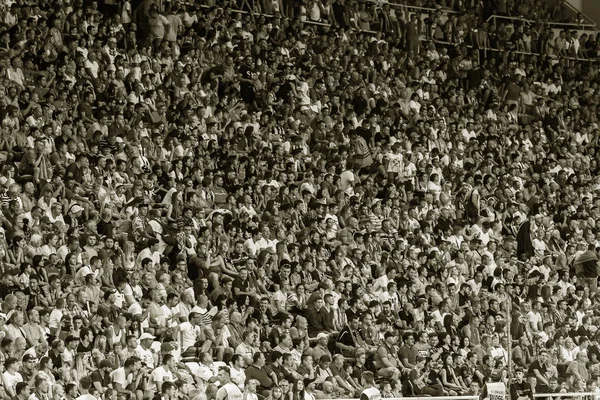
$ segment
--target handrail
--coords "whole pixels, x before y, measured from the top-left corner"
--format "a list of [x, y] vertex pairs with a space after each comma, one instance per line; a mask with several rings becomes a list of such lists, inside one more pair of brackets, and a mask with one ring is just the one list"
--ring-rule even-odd
[[595, 392], [575, 392], [571, 393], [536, 393], [532, 396], [535, 398], [545, 398], [552, 397], [550, 398], [570, 397], [591, 396], [598, 396], [599, 394]]
[[[388, 4], [409, 9], [434, 10], [436, 9], [412, 6], [407, 6], [395, 3], [386, 3], [385, 1], [377, 0], [365, 0], [373, 3]], [[251, 12], [239, 9], [233, 8], [230, 11], [241, 14], [248, 14], [256, 16], [263, 16], [269, 18], [275, 18], [275, 15], [261, 13]], [[319, 21], [314, 21], [307, 18], [304, 22], [305, 24], [332, 27], [331, 23]], [[576, 61], [583, 61], [592, 62], [597, 60], [594, 58], [561, 57], [565, 59]], [[445, 46], [456, 46], [456, 43], [442, 41], [436, 40], [432, 40], [434, 43]], [[529, 56], [539, 56], [539, 53], [518, 51], [513, 51], [517, 54], [521, 54]], [[520, 19], [517, 17], [492, 15], [487, 21], [491, 20], [493, 18]], [[479, 48], [478, 50], [497, 52], [501, 52], [505, 50], [493, 48]], [[376, 31], [359, 29], [360, 32], [370, 34], [375, 34], [380, 33]], [[200, 7], [205, 8], [213, 8], [205, 4], [199, 4]], [[457, 12], [442, 9], [443, 11], [455, 13]], [[466, 47], [473, 49], [474, 47], [470, 45]], [[190, 4], [192, 3], [185, 2], [181, 4]], [[218, 9], [222, 9], [222, 7], [217, 7]], [[526, 19], [522, 19], [526, 21], [531, 21]]]
[[[597, 31], [598, 27], [594, 24], [584, 24], [563, 22], [545, 21], [544, 20], [543, 25], [559, 28], [562, 27], [575, 27], [575, 29], [586, 30], [590, 30]], [[531, 25], [538, 24], [538, 21], [528, 19], [524, 17], [520, 17], [505, 15], [494, 14], [489, 16], [486, 22], [488, 22], [493, 19], [497, 19], [514, 20], [525, 22]]]
[[432, 12], [441, 11], [448, 14], [459, 14], [460, 12], [446, 8], [439, 8], [423, 7], [403, 4], [381, 0], [365, 0], [366, 2], [378, 4], [387, 5], [398, 8], [405, 8], [411, 10], [418, 10], [429, 13]]
[[580, 10], [579, 10], [572, 4], [571, 4], [570, 0], [566, 0], [565, 3], [569, 9], [577, 15], [578, 14], [579, 14], [585, 18], [588, 21], [595, 26], [597, 26], [597, 24], [590, 18], [586, 15]]

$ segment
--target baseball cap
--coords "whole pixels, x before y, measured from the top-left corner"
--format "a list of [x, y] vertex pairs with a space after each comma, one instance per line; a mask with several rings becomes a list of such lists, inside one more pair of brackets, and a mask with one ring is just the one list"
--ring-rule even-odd
[[154, 340], [156, 337], [148, 333], [143, 333], [140, 338], [140, 341], [147, 340], [145, 339], [150, 339]]

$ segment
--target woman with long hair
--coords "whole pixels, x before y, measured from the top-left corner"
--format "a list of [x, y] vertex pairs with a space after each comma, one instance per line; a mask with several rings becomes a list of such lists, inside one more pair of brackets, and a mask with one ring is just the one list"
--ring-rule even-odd
[[15, 265], [19, 265], [25, 261], [25, 251], [26, 241], [22, 236], [18, 235], [13, 238], [12, 243], [10, 247], [7, 252], [10, 262], [10, 264]]
[[463, 391], [465, 389], [461, 387], [456, 375], [454, 368], [454, 361], [453, 356], [449, 353], [444, 353], [441, 358], [442, 360], [443, 366], [440, 372], [440, 380], [445, 392], [452, 396], [460, 395]]
[[272, 388], [271, 389], [271, 393], [267, 398], [266, 400], [284, 400], [282, 387], [276, 386]]
[[135, 244], [131, 241], [127, 240], [123, 242], [122, 253], [122, 266], [127, 272], [135, 270]]
[[42, 377], [47, 380], [50, 386], [52, 387], [56, 381], [53, 371], [54, 367], [52, 359], [48, 355], [40, 358], [38, 365], [38, 375]]
[[304, 382], [304, 380], [300, 379], [299, 379], [294, 382], [292, 390], [292, 399], [295, 400], [308, 400], [306, 394]]
[[227, 242], [223, 242], [218, 246], [216, 254], [211, 257], [209, 280], [214, 288], [219, 287], [219, 281], [222, 275], [224, 274], [234, 278], [238, 277], [238, 272], [234, 270], [227, 256], [229, 249]]
[[102, 262], [101, 272], [98, 278], [100, 282], [103, 289], [115, 289], [115, 285], [113, 279], [114, 264], [111, 257], [106, 257]]
[[95, 366], [99, 366], [101, 361], [105, 359], [108, 350], [107, 345], [108, 341], [106, 335], [100, 334], [95, 337], [93, 347], [91, 354], [92, 361]]
[[287, 245], [285, 241], [279, 241], [276, 245], [276, 250], [277, 260], [278, 264], [281, 264], [281, 261], [285, 260], [291, 262], [291, 260], [290, 256], [288, 252]]
[[183, 200], [181, 197], [183, 193], [175, 191], [171, 193], [171, 200], [168, 207], [167, 212], [167, 219], [170, 221], [178, 221], [182, 217], [183, 213]]
[[458, 324], [454, 325], [455, 319], [459, 319], [453, 315], [455, 314], [448, 314], [444, 316], [443, 321], [443, 325], [446, 333], [453, 336], [458, 334], [457, 328]]
[[76, 273], [76, 272], [79, 268], [77, 260], [78, 257], [76, 253], [68, 253], [65, 259], [64, 270], [64, 274], [74, 277]]
[[470, 352], [471, 350], [470, 338], [465, 336], [463, 336], [460, 340], [459, 352], [465, 359]]

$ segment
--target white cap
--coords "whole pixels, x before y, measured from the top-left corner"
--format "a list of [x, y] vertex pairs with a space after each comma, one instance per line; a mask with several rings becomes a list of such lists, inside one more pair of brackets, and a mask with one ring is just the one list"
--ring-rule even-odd
[[148, 333], [143, 333], [140, 338], [139, 340], [142, 341], [146, 339], [150, 339], [154, 340], [155, 338], [156, 337]]

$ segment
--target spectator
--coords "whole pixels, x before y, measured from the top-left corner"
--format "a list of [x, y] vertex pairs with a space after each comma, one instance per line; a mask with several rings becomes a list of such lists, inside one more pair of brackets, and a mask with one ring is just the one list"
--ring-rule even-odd
[[[597, 390], [586, 378], [597, 375], [597, 346], [592, 340], [600, 323], [597, 311], [598, 191], [596, 37], [545, 26], [554, 19], [579, 25], [585, 20], [558, 3], [555, 8], [524, 2], [449, 2], [445, 8], [424, 0], [415, 8], [401, 4], [349, 4], [339, 1], [214, 3], [92, 2], [65, 0], [60, 5], [15, 3], [0, 9], [0, 85], [5, 94], [0, 102], [0, 201], [0, 348], [5, 396], [22, 398], [157, 397], [192, 400], [231, 397], [316, 398], [467, 394], [479, 396], [488, 382], [515, 378], [513, 398], [558, 390]], [[509, 345], [517, 369], [508, 372]], [[495, 14], [494, 24], [480, 23]]]

